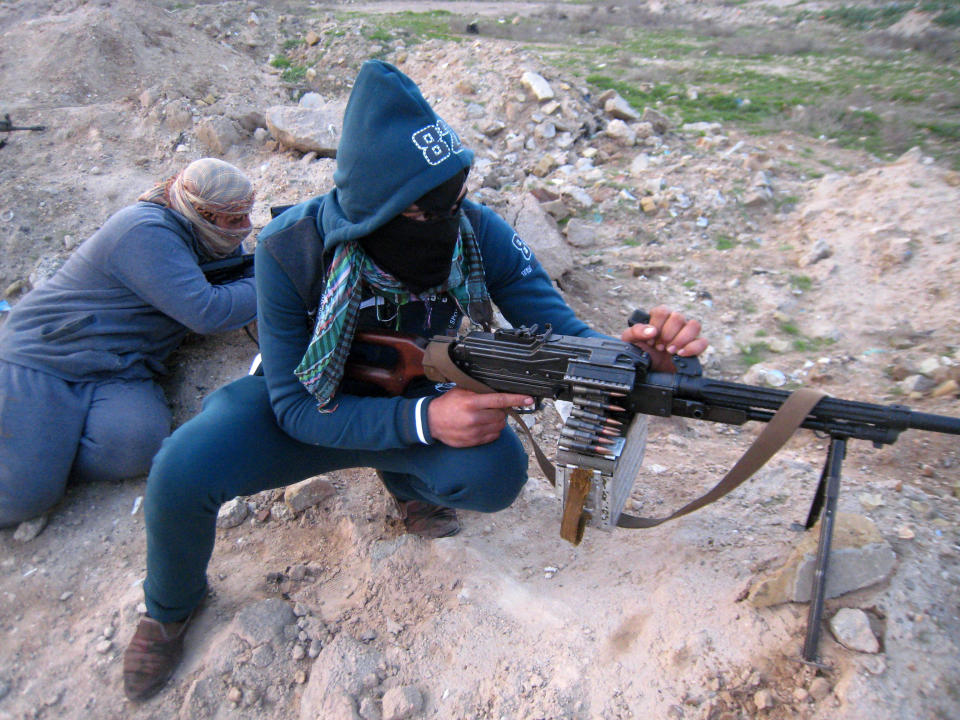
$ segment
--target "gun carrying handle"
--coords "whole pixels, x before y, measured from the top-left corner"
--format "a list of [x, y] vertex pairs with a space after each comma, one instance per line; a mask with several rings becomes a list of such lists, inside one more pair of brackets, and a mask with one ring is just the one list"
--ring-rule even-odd
[[[461, 387], [477, 393], [492, 393], [497, 392], [485, 384], [468, 375], [458, 368], [451, 359], [449, 353], [450, 343], [442, 341], [431, 341], [423, 353], [422, 364], [424, 373], [427, 378], [435, 382], [452, 382]], [[531, 443], [539, 466], [552, 486], [556, 484], [556, 469], [534, 439], [530, 430], [524, 422], [517, 411], [508, 408], [507, 414], [514, 419]]]
[[401, 395], [411, 380], [425, 374], [423, 365], [424, 351], [422, 344], [418, 343], [419, 338], [383, 331], [372, 332], [356, 331], [355, 341], [390, 347], [397, 352], [397, 362], [390, 368], [352, 364], [347, 365], [346, 374], [353, 379], [373, 383], [385, 389], [393, 395]]

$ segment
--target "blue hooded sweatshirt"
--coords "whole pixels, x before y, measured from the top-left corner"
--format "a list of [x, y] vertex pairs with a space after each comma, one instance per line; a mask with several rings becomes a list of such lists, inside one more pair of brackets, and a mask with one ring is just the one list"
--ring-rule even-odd
[[[260, 341], [263, 367], [272, 405], [280, 426], [291, 436], [305, 443], [348, 449], [385, 450], [432, 442], [427, 425], [427, 405], [440, 390], [422, 386], [412, 393], [422, 397], [376, 397], [345, 380], [329, 406], [337, 409], [319, 413], [316, 402], [293, 373], [307, 349], [332, 247], [360, 239], [398, 215], [418, 199], [472, 164], [473, 153], [463, 146], [458, 135], [434, 112], [414, 83], [397, 68], [383, 61], [366, 61], [356, 79], [345, 112], [332, 191], [290, 208], [265, 227], [259, 237], [256, 255]], [[506, 222], [487, 208], [466, 199], [462, 206], [479, 244], [487, 289], [494, 304], [514, 326], [551, 324], [557, 334], [596, 335], [567, 306], [526, 244]], [[398, 306], [376, 297], [367, 289], [362, 306], [359, 327], [393, 329], [426, 337], [458, 329], [463, 312], [447, 294], [426, 297]]]
[[239, 328], [256, 318], [256, 292], [253, 278], [246, 278], [222, 285], [210, 285], [197, 264], [205, 258], [190, 221], [175, 211], [149, 202], [140, 202], [114, 213], [95, 234], [85, 241], [54, 276], [22, 298], [0, 330], [0, 359], [54, 375], [68, 381], [147, 380], [165, 372], [164, 361], [190, 331], [203, 334]]

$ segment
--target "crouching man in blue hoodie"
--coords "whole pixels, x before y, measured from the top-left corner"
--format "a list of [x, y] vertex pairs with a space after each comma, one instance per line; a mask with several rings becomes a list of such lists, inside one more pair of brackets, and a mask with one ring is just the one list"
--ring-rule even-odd
[[[402, 397], [364, 396], [343, 375], [357, 328], [386, 328], [427, 337], [459, 327], [464, 315], [478, 326], [490, 326], [493, 302], [513, 326], [550, 324], [556, 333], [580, 336], [600, 335], [573, 315], [528, 247], [505, 221], [488, 209], [466, 198], [466, 178], [474, 155], [425, 100], [414, 83], [391, 64], [371, 60], [363, 65], [346, 106], [333, 190], [282, 212], [261, 232], [255, 252], [262, 376], [245, 377], [212, 393], [200, 414], [169, 437], [155, 459], [146, 491], [147, 573], [144, 588], [147, 609], [123, 658], [126, 696], [138, 701], [158, 692], [178, 664], [189, 619], [207, 591], [206, 569], [213, 550], [218, 507], [227, 500], [347, 467], [374, 467], [399, 504], [408, 531], [427, 537], [442, 537], [459, 531], [455, 508], [494, 513], [511, 505], [526, 481], [528, 462], [521, 442], [506, 424], [506, 408], [533, 405], [533, 398], [516, 394], [481, 394], [427, 385]], [[670, 354], [697, 355], [707, 347], [698, 323], [659, 307], [647, 325], [634, 325], [621, 336], [653, 352], [655, 363], [669, 363]]]

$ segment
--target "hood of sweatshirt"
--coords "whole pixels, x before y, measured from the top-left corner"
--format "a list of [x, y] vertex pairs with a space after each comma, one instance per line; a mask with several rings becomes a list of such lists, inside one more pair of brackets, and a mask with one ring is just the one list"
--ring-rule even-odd
[[333, 176], [335, 188], [323, 206], [318, 220], [327, 249], [348, 240], [361, 238], [395, 217], [425, 194], [472, 165], [473, 152], [463, 146], [458, 135], [432, 108], [413, 81], [393, 65], [379, 60], [371, 60], [364, 63], [356, 79], [344, 113], [343, 128], [337, 154], [337, 168]]

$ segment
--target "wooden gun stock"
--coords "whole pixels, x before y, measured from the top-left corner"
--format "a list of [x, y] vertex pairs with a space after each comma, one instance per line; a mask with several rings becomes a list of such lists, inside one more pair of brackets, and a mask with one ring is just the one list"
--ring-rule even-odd
[[389, 367], [369, 365], [348, 361], [345, 371], [346, 376], [352, 379], [374, 384], [382, 388], [392, 395], [402, 395], [408, 384], [417, 377], [424, 376], [423, 361], [424, 349], [429, 342], [425, 338], [384, 330], [357, 332], [353, 341], [388, 347], [396, 353], [396, 359], [393, 365]]

